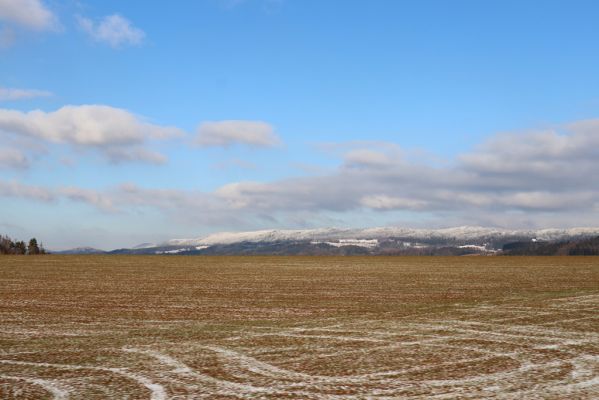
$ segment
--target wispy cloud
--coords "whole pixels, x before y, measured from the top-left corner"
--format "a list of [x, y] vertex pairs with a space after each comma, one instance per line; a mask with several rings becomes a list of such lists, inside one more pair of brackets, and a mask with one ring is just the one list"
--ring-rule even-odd
[[16, 39], [16, 37], [15, 33], [13, 29], [9, 27], [0, 27], [0, 49], [3, 49], [11, 47], [14, 43]]
[[22, 198], [39, 201], [48, 202], [53, 201], [55, 197], [52, 190], [39, 186], [28, 185], [15, 181], [4, 181], [0, 180], [0, 196], [5, 197], [11, 197]]
[[110, 161], [116, 164], [127, 162], [141, 162], [159, 165], [164, 164], [168, 161], [167, 157], [162, 154], [140, 147], [136, 147], [132, 148], [110, 148], [106, 150], [106, 155]]
[[23, 100], [42, 97], [47, 97], [52, 96], [52, 93], [48, 91], [28, 89], [8, 88], [4, 88], [0, 87], [0, 101], [6, 101]]
[[97, 22], [87, 18], [80, 16], [77, 18], [80, 28], [96, 41], [105, 43], [114, 48], [118, 48], [127, 45], [137, 46], [141, 44], [146, 36], [144, 31], [134, 26], [129, 20], [122, 16], [117, 14], [113, 14], [105, 17]]
[[22, 152], [16, 149], [12, 148], [0, 148], [0, 168], [5, 167], [17, 169], [25, 169], [29, 167], [29, 161], [26, 155]]
[[232, 120], [220, 121], [205, 122], [200, 125], [197, 132], [196, 141], [197, 144], [204, 147], [228, 147], [235, 144], [240, 144], [255, 147], [271, 147], [279, 145], [281, 141], [274, 129], [270, 124], [260, 121]]
[[82, 188], [74, 187], [65, 187], [58, 190], [58, 194], [71, 200], [85, 203], [90, 204], [102, 210], [111, 212], [115, 211], [112, 201], [109, 197], [97, 191]]
[[218, 0], [222, 7], [228, 10], [234, 9], [242, 5], [250, 4], [252, 3], [260, 5], [264, 11], [269, 13], [274, 12], [280, 9], [283, 4], [284, 4], [285, 0]]

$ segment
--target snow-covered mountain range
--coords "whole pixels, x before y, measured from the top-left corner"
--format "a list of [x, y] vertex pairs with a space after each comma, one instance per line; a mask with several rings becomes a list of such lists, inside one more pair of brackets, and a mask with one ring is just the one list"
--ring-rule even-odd
[[326, 228], [302, 230], [265, 230], [242, 232], [222, 232], [196, 238], [186, 239], [172, 239], [163, 244], [170, 246], [207, 246], [232, 244], [246, 242], [250, 243], [296, 241], [324, 241], [355, 240], [370, 240], [374, 239], [383, 240], [395, 238], [416, 241], [444, 241], [464, 243], [473, 242], [518, 238], [543, 241], [552, 241], [572, 238], [598, 236], [599, 228], [542, 229], [538, 230], [511, 230], [472, 226], [462, 226], [453, 228], [435, 229], [415, 229], [395, 227], [387, 227], [355, 229]]
[[[297, 230], [263, 230], [243, 232], [220, 232], [197, 238], [173, 239], [158, 244], [144, 243], [134, 247], [115, 250], [106, 253], [119, 254], [190, 254], [235, 255], [264, 254], [291, 255], [336, 255], [359, 254], [400, 255], [451, 255], [516, 253], [523, 254], [562, 254], [566, 252], [577, 252], [588, 253], [588, 249], [571, 250], [573, 243], [590, 239], [599, 241], [599, 228], [542, 229], [538, 230], [513, 230], [474, 226], [463, 226], [443, 229], [417, 229], [397, 227], [387, 227], [356, 229], [328, 228]], [[95, 249], [77, 249], [63, 253], [82, 254], [96, 252]], [[595, 244], [584, 244], [594, 248]]]

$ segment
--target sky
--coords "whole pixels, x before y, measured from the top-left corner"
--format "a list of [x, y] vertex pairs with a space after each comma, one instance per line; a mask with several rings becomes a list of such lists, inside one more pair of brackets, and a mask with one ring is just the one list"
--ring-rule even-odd
[[173, 2], [89, 0], [0, 0], [0, 233], [24, 240], [34, 235], [52, 250], [86, 246], [108, 249], [184, 237], [197, 237], [220, 231], [392, 226], [432, 228], [471, 225], [518, 229], [599, 225], [599, 46], [598, 1], [353, 0], [194, 0]]

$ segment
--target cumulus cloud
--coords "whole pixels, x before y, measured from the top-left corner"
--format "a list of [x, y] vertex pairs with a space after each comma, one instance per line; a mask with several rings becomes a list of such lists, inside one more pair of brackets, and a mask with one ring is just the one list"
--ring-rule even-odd
[[561, 129], [515, 134], [501, 134], [491, 138], [470, 153], [462, 155], [458, 159], [463, 169], [475, 174], [488, 185], [492, 185], [503, 190], [519, 190], [535, 188], [539, 190], [560, 191], [595, 185], [588, 178], [599, 172], [597, 162], [599, 155], [599, 120], [587, 120], [567, 125]]
[[24, 27], [28, 29], [40, 31], [54, 29], [56, 28], [58, 22], [56, 16], [39, 0], [0, 0], [0, 20]]
[[144, 123], [132, 114], [124, 110], [107, 106], [95, 105], [83, 105], [81, 106], [65, 106], [53, 112], [46, 112], [39, 110], [24, 112], [14, 110], [0, 109], [0, 129], [7, 131], [43, 139], [54, 142], [72, 143], [79, 145], [100, 145], [141, 143], [145, 137], [171, 133], [168, 128], [163, 128]]
[[228, 147], [234, 144], [240, 144], [255, 147], [271, 147], [279, 145], [281, 141], [270, 124], [261, 121], [228, 120], [224, 121], [214, 121], [202, 123], [198, 128], [196, 143], [201, 146], [206, 147]]
[[0, 101], [6, 101], [23, 100], [27, 99], [52, 96], [52, 93], [47, 91], [28, 89], [6, 88], [0, 87]]
[[25, 112], [14, 110], [0, 109], [0, 132], [7, 134], [39, 139], [49, 142], [69, 144], [80, 147], [94, 148], [100, 151], [108, 158], [113, 161], [139, 160], [155, 163], [161, 163], [165, 161], [164, 156], [152, 152], [142, 147], [148, 140], [157, 139], [164, 139], [178, 136], [184, 134], [175, 127], [166, 127], [150, 124], [131, 113], [122, 109], [99, 105], [82, 105], [80, 106], [65, 106], [53, 112], [47, 112], [39, 110]]
[[88, 18], [78, 17], [78, 22], [81, 29], [97, 42], [105, 43], [115, 48], [121, 47], [125, 45], [140, 45], [143, 41], [145, 37], [145, 32], [137, 27], [133, 26], [129, 20], [117, 14], [107, 16], [96, 22]]

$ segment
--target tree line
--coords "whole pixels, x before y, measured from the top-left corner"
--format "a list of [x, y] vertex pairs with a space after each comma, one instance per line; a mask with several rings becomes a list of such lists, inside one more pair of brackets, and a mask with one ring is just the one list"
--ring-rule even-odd
[[28, 243], [22, 241], [18, 241], [14, 240], [7, 236], [0, 235], [0, 254], [25, 255], [30, 255], [47, 254], [47, 251], [44, 249], [43, 244], [39, 243], [36, 238], [31, 238]]
[[568, 256], [595, 256], [599, 255], [599, 237], [593, 237], [595, 238], [577, 239], [567, 241], [551, 242], [519, 242], [509, 243], [503, 246], [503, 250], [502, 254], [507, 255], [522, 255], [526, 256], [530, 255], [543, 256]]

